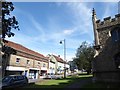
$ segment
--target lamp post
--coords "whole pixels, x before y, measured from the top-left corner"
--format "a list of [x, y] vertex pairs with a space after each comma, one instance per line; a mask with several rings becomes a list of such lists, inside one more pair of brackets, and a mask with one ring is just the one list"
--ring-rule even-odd
[[64, 41], [64, 78], [66, 78], [66, 43], [65, 39], [63, 40], [61, 40], [60, 43], [61, 45]]
[[120, 0], [118, 3], [118, 15], [120, 12]]

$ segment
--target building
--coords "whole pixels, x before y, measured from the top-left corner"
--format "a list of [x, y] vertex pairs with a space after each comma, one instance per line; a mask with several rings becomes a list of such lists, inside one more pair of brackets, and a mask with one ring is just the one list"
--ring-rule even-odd
[[62, 75], [64, 72], [64, 65], [66, 66], [66, 70], [68, 74], [69, 72], [69, 67], [68, 63], [67, 63], [59, 56], [52, 55], [48, 54], [46, 58], [44, 55], [43, 55], [39, 53], [29, 49], [19, 44], [6, 40], [5, 40], [4, 44], [6, 48], [5, 47], [5, 51], [7, 47], [7, 50], [11, 52], [12, 50], [12, 54], [10, 53], [7, 57], [6, 59], [2, 58], [7, 64], [2, 64], [7, 66], [5, 70], [5, 76], [10, 75], [24, 75], [28, 77], [30, 79], [34, 79], [45, 78], [47, 74], [51, 73], [52, 74], [58, 74]]
[[56, 68], [56, 63], [57, 61], [56, 60], [53, 56], [53, 55], [48, 54], [47, 56], [49, 59], [48, 72], [50, 74], [55, 74]]
[[65, 65], [66, 69], [66, 73], [67, 75], [71, 73], [70, 68], [70, 66], [68, 62], [66, 62], [66, 67]]
[[48, 58], [47, 58], [43, 55], [27, 48], [19, 44], [9, 41], [5, 40], [5, 46], [13, 48], [16, 52], [15, 54], [10, 54], [7, 64], [5, 75], [12, 75], [16, 74], [25, 75], [29, 78], [32, 79], [37, 79], [46, 74], [47, 74], [48, 64]]
[[63, 74], [64, 72], [64, 66], [65, 68], [64, 64], [66, 63], [60, 56], [60, 55], [57, 56], [55, 55], [52, 56], [56, 59], [57, 63], [56, 61], [56, 74]]
[[94, 61], [93, 62], [93, 80], [97, 81], [108, 82], [119, 82], [120, 84], [120, 14], [115, 15], [115, 18], [108, 17], [104, 18], [104, 20], [102, 21], [98, 19], [97, 19], [95, 10], [93, 8], [92, 18], [93, 24], [94, 36], [95, 44], [94, 48], [96, 53], [94, 57], [95, 57]]
[[49, 73], [59, 74], [63, 74], [64, 72], [64, 64], [66, 67], [66, 69], [69, 73], [69, 67], [68, 63], [65, 62], [60, 56], [60, 55], [57, 56], [52, 54], [50, 55], [50, 54], [46, 56], [49, 57]]

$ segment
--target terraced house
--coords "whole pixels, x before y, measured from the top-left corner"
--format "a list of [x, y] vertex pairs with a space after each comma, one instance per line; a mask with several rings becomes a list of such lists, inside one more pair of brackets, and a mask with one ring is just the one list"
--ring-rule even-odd
[[6, 41], [5, 43], [5, 47], [6, 46], [13, 48], [15, 51], [16, 49], [16, 53], [15, 55], [11, 54], [9, 58], [9, 63], [8, 61], [6, 70], [5, 75], [11, 75], [16, 74], [25, 75], [29, 78], [34, 79], [42, 78], [40, 77], [46, 74], [47, 74], [48, 66], [48, 58], [47, 58], [43, 55], [27, 48], [21, 45], [10, 41]]

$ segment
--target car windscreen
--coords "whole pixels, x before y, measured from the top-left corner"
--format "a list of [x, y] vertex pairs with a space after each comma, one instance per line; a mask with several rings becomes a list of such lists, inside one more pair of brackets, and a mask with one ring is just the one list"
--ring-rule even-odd
[[13, 78], [11, 77], [4, 77], [2, 80], [2, 82], [8, 82]]

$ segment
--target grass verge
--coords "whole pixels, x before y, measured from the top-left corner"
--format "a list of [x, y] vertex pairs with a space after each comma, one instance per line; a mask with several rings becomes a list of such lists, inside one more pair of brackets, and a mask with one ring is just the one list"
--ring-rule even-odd
[[58, 79], [56, 80], [52, 79], [48, 80], [44, 80], [40, 82], [38, 82], [34, 84], [29, 85], [26, 87], [24, 88], [64, 88], [69, 85], [78, 81], [79, 80], [80, 80], [86, 79], [93, 76], [91, 75], [72, 75], [74, 76], [69, 76], [65, 79]]

